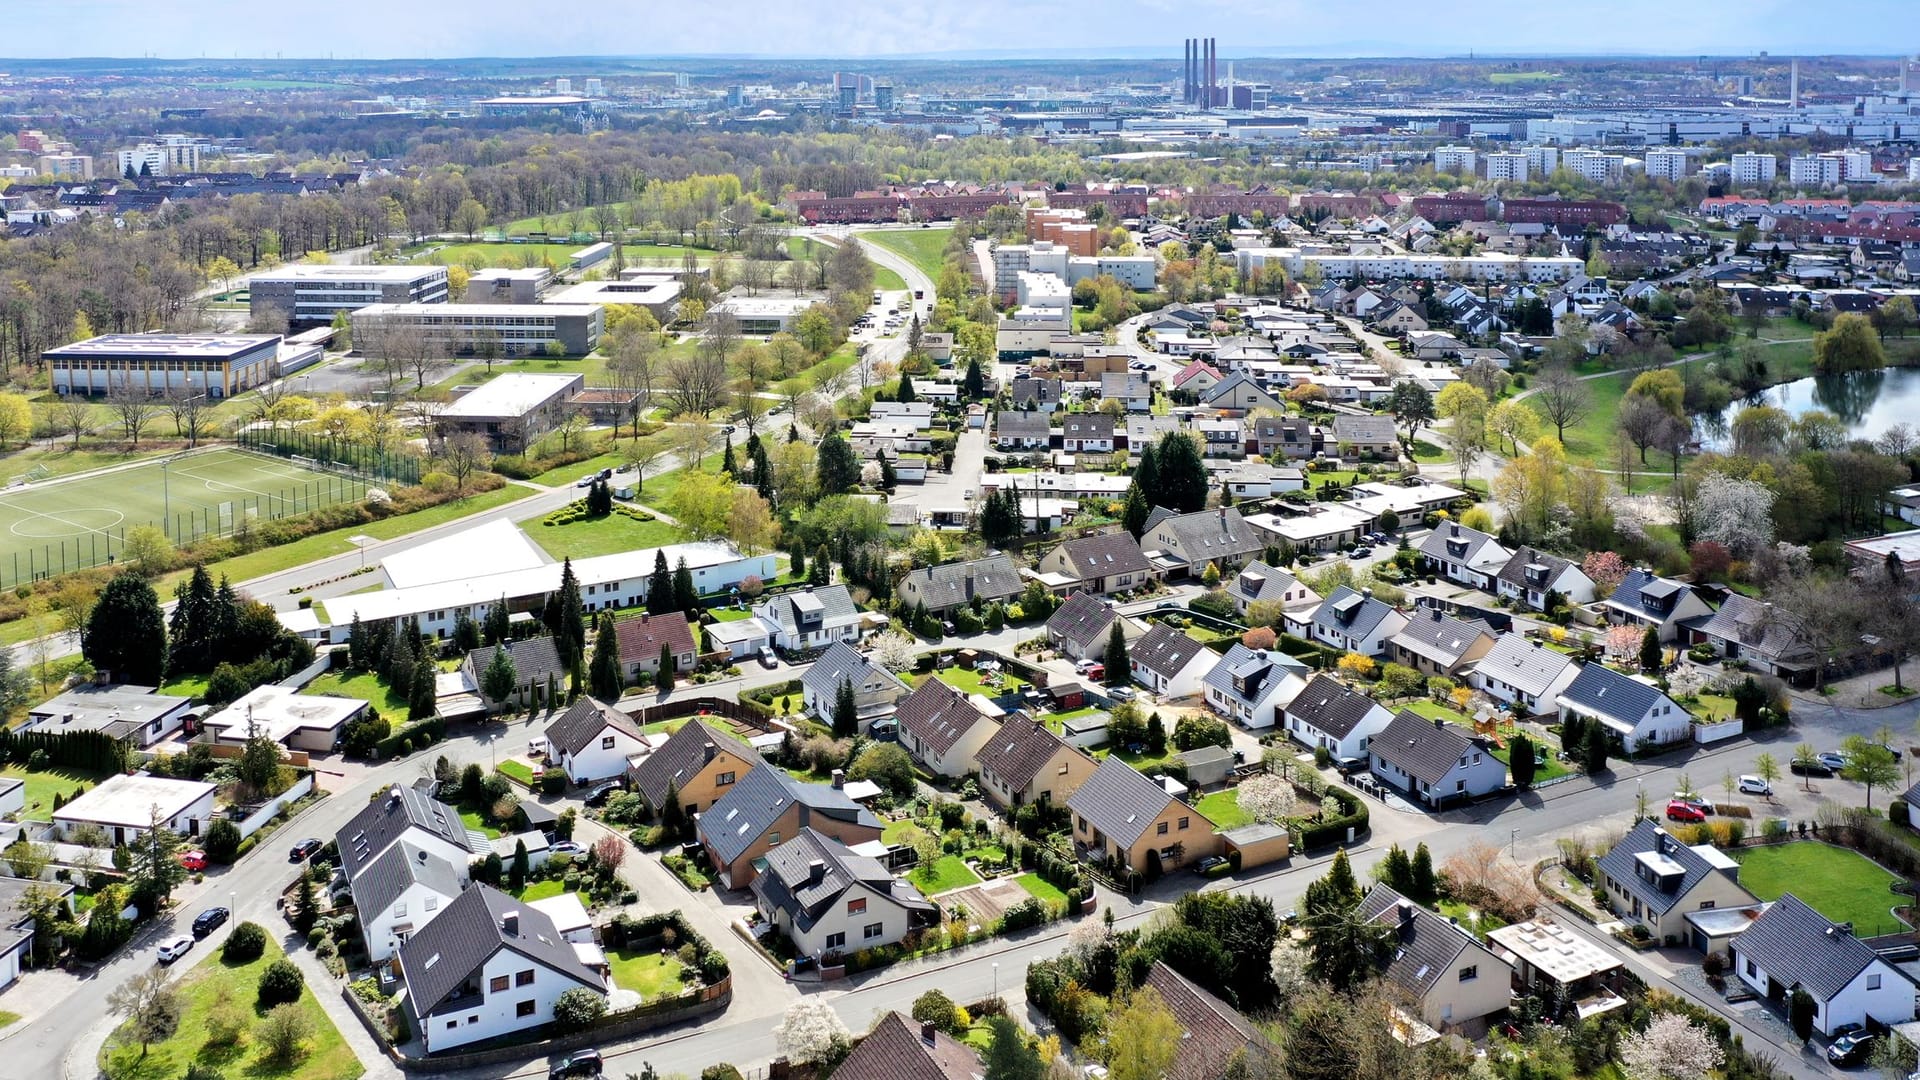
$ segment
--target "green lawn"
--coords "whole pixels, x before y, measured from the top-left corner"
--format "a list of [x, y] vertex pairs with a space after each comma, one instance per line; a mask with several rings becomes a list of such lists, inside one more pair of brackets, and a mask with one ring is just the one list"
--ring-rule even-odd
[[1064, 908], [1068, 898], [1064, 892], [1035, 873], [1026, 873], [1015, 878], [1015, 882], [1032, 895], [1056, 909]]
[[958, 856], [944, 855], [929, 866], [916, 867], [909, 872], [909, 880], [926, 895], [932, 895], [978, 883], [981, 878]]
[[1440, 914], [1458, 921], [1459, 925], [1482, 934], [1506, 925], [1505, 921], [1494, 915], [1474, 909], [1463, 903], [1451, 900], [1442, 900], [1436, 905]]
[[719, 623], [748, 620], [753, 617], [752, 609], [744, 609], [727, 607], [708, 609], [708, 614], [714, 622]]
[[1427, 719], [1438, 719], [1470, 729], [1472, 725], [1471, 719], [1460, 712], [1432, 701], [1424, 700], [1407, 703], [1403, 707]]
[[528, 764], [518, 761], [506, 761], [499, 763], [496, 767], [498, 771], [525, 784], [531, 785], [533, 778], [533, 770]]
[[1039, 714], [1038, 719], [1050, 730], [1057, 734], [1063, 733], [1066, 722], [1095, 714], [1103, 711], [1093, 705], [1077, 709]]
[[467, 829], [481, 831], [489, 839], [496, 839], [501, 835], [501, 831], [488, 822], [479, 811], [464, 808], [459, 811], [462, 822]]
[[547, 525], [539, 518], [526, 519], [518, 524], [533, 541], [555, 559], [589, 557], [679, 543], [689, 538], [685, 529], [662, 520], [643, 522], [616, 513], [595, 519], [587, 519], [562, 525]]
[[45, 468], [48, 479], [160, 456], [171, 451], [156, 448], [140, 451], [73, 449], [70, 440], [61, 440], [54, 448], [28, 447], [0, 458], [0, 484], [38, 468]]
[[442, 265], [461, 265], [473, 269], [535, 265], [548, 265], [561, 271], [569, 267], [571, 254], [589, 245], [566, 243], [502, 243], [476, 242], [448, 244], [429, 254], [417, 256], [411, 261], [419, 264]]
[[614, 981], [620, 988], [640, 993], [644, 1001], [681, 994], [686, 987], [684, 979], [684, 966], [671, 953], [663, 954], [655, 952], [637, 953], [621, 949], [606, 951]]
[[341, 671], [330, 671], [315, 679], [303, 692], [318, 695], [330, 695], [360, 699], [371, 703], [383, 713], [405, 713], [409, 705], [404, 696], [394, 693], [384, 679], [372, 672], [357, 674]]
[[1735, 711], [1735, 704], [1729, 696], [1706, 693], [1698, 694], [1696, 701], [1687, 707], [1692, 714], [1702, 719], [1716, 721], [1731, 717]]
[[557, 880], [543, 880], [527, 884], [516, 897], [523, 903], [550, 898], [562, 895], [565, 891], [563, 883]]
[[25, 781], [25, 804], [20, 816], [42, 820], [50, 819], [54, 795], [58, 794], [69, 801], [83, 784], [91, 785], [106, 775], [96, 771], [65, 767], [54, 767], [42, 770], [32, 770], [23, 765], [11, 764], [0, 768], [0, 777]]
[[1174, 758], [1177, 752], [1170, 745], [1164, 753], [1156, 754], [1148, 752], [1134, 753], [1121, 749], [1109, 747], [1094, 752], [1095, 760], [1102, 760], [1109, 755], [1127, 763], [1138, 771], [1147, 772], [1163, 765]]
[[1852, 922], [1859, 937], [1891, 933], [1904, 928], [1889, 912], [1901, 899], [1889, 890], [1889, 885], [1900, 880], [1858, 853], [1814, 841], [1739, 849], [1732, 853], [1741, 863], [1740, 882], [1762, 900], [1773, 900], [1790, 891], [1825, 917], [1836, 922]]
[[[1573, 771], [1553, 753], [1553, 747], [1540, 743], [1535, 743], [1536, 751], [1544, 749], [1546, 753], [1545, 760], [1540, 760], [1540, 754], [1536, 752], [1536, 764], [1532, 783], [1536, 785], [1568, 775]], [[1506, 747], [1500, 747], [1491, 751], [1494, 757], [1511, 766], [1511, 753]]]
[[1195, 803], [1194, 807], [1219, 830], [1228, 830], [1251, 824], [1253, 819], [1237, 803], [1237, 789], [1230, 788], [1208, 794]]
[[[682, 480], [688, 473], [684, 467], [644, 478], [633, 501], [646, 506], [665, 508], [670, 504]], [[718, 475], [723, 455], [715, 453], [708, 455], [702, 462], [701, 471]]]
[[904, 818], [889, 821], [883, 828], [881, 840], [889, 845], [902, 842], [908, 834], [910, 829], [917, 827], [917, 823], [911, 819]]
[[259, 979], [268, 966], [285, 955], [272, 932], [261, 957], [241, 966], [224, 963], [212, 947], [204, 944], [193, 954], [201, 959], [178, 985], [184, 1010], [175, 1036], [150, 1047], [143, 1058], [139, 1042], [103, 1050], [101, 1057], [102, 1071], [121, 1080], [177, 1080], [192, 1063], [211, 1065], [229, 1077], [246, 1077], [250, 1080], [353, 1080], [365, 1070], [319, 1003], [311, 984], [303, 991], [298, 1006], [312, 1025], [313, 1034], [303, 1045], [306, 1052], [294, 1065], [280, 1066], [264, 1060], [250, 1031], [233, 1047], [207, 1046], [205, 1038], [206, 1020], [224, 996], [252, 1025], [262, 1014], [254, 1007]]
[[950, 227], [938, 228], [863, 232], [855, 234], [861, 239], [904, 256], [929, 277], [937, 280], [944, 265], [944, 253], [952, 232]]
[[204, 696], [208, 689], [209, 677], [204, 675], [183, 675], [168, 679], [159, 689], [160, 694], [198, 699]]
[[982, 683], [980, 673], [955, 666], [937, 670], [931, 675], [966, 694], [982, 694], [991, 698], [1004, 694], [1024, 690], [1027, 684], [1022, 680], [1005, 672], [1001, 672], [996, 686], [988, 686]]

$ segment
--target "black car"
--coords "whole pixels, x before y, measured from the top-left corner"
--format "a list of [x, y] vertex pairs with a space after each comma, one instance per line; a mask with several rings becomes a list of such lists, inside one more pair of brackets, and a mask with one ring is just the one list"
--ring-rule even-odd
[[1790, 772], [1794, 775], [1821, 778], [1830, 778], [1835, 775], [1834, 770], [1828, 766], [1816, 760], [1795, 760], [1789, 763]]
[[197, 915], [192, 924], [192, 931], [196, 937], [203, 938], [221, 925], [228, 919], [230, 913], [226, 907], [215, 907], [204, 910]]
[[295, 863], [302, 862], [323, 846], [323, 842], [314, 838], [307, 838], [299, 841], [290, 848], [289, 861]]
[[550, 1080], [568, 1080], [568, 1078], [597, 1078], [603, 1074], [603, 1061], [601, 1052], [596, 1049], [587, 1049], [575, 1052], [562, 1059], [550, 1068]]
[[589, 791], [584, 800], [586, 805], [592, 807], [598, 807], [605, 803], [612, 794], [623, 789], [622, 783], [616, 780], [600, 784]]
[[1828, 1047], [1827, 1056], [1830, 1063], [1839, 1066], [1850, 1066], [1859, 1064], [1867, 1060], [1879, 1036], [1875, 1033], [1867, 1031], [1860, 1031], [1841, 1036], [1833, 1041]]

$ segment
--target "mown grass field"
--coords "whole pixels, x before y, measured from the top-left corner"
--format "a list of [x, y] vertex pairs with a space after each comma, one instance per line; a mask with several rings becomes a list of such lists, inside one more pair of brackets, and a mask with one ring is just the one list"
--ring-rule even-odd
[[939, 228], [861, 232], [855, 234], [862, 240], [888, 249], [904, 256], [929, 277], [937, 280], [944, 264], [944, 252], [952, 233], [951, 227]]

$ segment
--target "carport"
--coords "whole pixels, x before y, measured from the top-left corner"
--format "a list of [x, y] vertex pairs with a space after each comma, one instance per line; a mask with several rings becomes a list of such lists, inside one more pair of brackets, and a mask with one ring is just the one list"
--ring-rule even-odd
[[1284, 826], [1271, 823], [1257, 823], [1219, 833], [1229, 858], [1238, 855], [1240, 869], [1245, 870], [1286, 859], [1290, 856], [1290, 834]]

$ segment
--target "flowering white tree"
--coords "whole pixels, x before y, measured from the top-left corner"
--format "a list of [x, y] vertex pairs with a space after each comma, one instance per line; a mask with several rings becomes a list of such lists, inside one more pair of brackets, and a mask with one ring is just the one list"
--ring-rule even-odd
[[1283, 1004], [1311, 985], [1311, 978], [1307, 970], [1307, 955], [1290, 937], [1282, 936], [1272, 949], [1270, 960], [1271, 973], [1278, 992], [1278, 999]]
[[881, 482], [883, 475], [882, 469], [877, 461], [869, 461], [862, 467], [861, 476], [862, 483], [871, 487], [878, 486]]
[[789, 1061], [807, 1063], [830, 1061], [843, 1054], [850, 1038], [849, 1031], [830, 1005], [819, 997], [807, 997], [796, 1001], [788, 1007], [781, 1022], [775, 1029], [776, 1046]]
[[1295, 807], [1295, 793], [1290, 782], [1273, 774], [1260, 774], [1249, 778], [1238, 787], [1236, 799], [1238, 806], [1258, 823], [1275, 823], [1292, 815]]
[[1661, 1013], [1651, 1021], [1645, 1031], [1631, 1035], [1621, 1042], [1619, 1053], [1624, 1071], [1631, 1080], [1702, 1080], [1723, 1063], [1724, 1055], [1711, 1033], [1705, 1028], [1676, 1013]]
[[1692, 506], [1697, 539], [1719, 543], [1737, 558], [1745, 559], [1772, 543], [1774, 530], [1772, 512], [1775, 497], [1772, 491], [1760, 483], [1716, 473], [1708, 476], [1700, 484]]
[[912, 669], [916, 660], [917, 645], [914, 640], [900, 633], [887, 631], [876, 635], [872, 642], [872, 658], [884, 669], [896, 675]]

